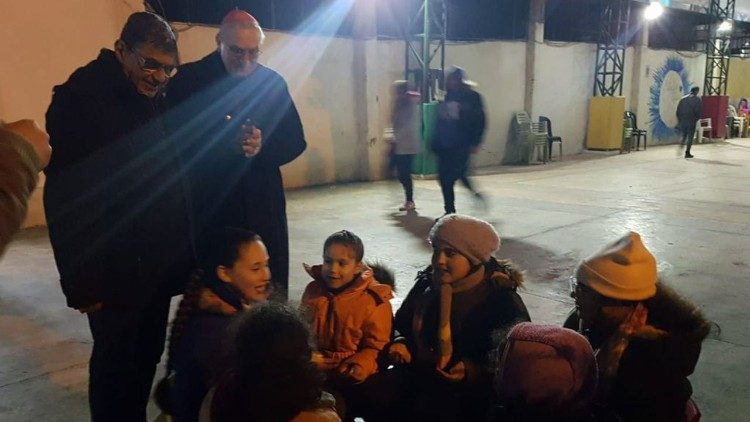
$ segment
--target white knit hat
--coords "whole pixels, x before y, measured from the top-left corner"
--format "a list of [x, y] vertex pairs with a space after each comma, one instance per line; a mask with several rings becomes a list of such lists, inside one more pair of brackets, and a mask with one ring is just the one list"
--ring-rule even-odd
[[657, 270], [655, 257], [644, 246], [638, 233], [631, 232], [608, 246], [597, 253], [587, 258], [580, 264], [576, 275], [579, 282], [589, 287], [605, 297], [622, 300], [636, 301], [643, 300], [653, 297], [656, 293]]

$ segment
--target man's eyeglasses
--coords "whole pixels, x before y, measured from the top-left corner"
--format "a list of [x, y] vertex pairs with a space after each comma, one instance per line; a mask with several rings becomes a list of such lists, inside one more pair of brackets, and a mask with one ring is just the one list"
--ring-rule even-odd
[[177, 72], [177, 67], [172, 65], [167, 65], [163, 64], [152, 58], [146, 58], [139, 52], [134, 48], [129, 48], [132, 53], [136, 56], [138, 63], [139, 67], [145, 72], [150, 73], [154, 73], [160, 70], [162, 70], [167, 77], [170, 78], [174, 76]]
[[244, 58], [246, 54], [250, 56], [250, 59], [254, 60], [258, 58], [261, 54], [261, 50], [257, 47], [252, 49], [243, 49], [239, 47], [230, 44], [227, 48], [230, 54], [238, 58]]

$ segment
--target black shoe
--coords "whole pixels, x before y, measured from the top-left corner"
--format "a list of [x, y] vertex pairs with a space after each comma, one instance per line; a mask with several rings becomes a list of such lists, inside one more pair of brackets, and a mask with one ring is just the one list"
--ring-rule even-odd
[[691, 152], [686, 152], [685, 154], [685, 158], [693, 158], [695, 157], [691, 154], [689, 153]]

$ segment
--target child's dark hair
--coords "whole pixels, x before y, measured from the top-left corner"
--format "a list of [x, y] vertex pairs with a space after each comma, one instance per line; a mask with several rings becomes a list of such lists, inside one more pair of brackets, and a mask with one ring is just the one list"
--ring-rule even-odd
[[206, 247], [202, 249], [198, 258], [201, 269], [208, 275], [213, 275], [218, 266], [232, 267], [239, 257], [241, 247], [249, 243], [262, 240], [256, 233], [243, 229], [231, 227], [226, 227], [221, 230], [210, 235]]
[[324, 243], [324, 252], [333, 244], [339, 244], [350, 247], [354, 250], [357, 262], [362, 261], [364, 254], [364, 247], [361, 239], [353, 233], [346, 230], [341, 230], [329, 236]]
[[310, 342], [311, 335], [309, 328], [296, 309], [281, 303], [269, 302], [253, 308], [238, 319], [232, 330], [233, 347], [231, 351], [231, 368], [218, 384], [211, 408], [212, 420], [230, 421], [273, 421], [290, 420], [301, 411], [315, 407], [323, 391], [324, 376], [310, 360], [313, 348]]
[[173, 363], [179, 347], [183, 331], [189, 319], [198, 307], [202, 290], [212, 284], [207, 281], [216, 278], [215, 271], [219, 265], [230, 267], [237, 261], [242, 246], [254, 241], [261, 241], [260, 237], [253, 232], [242, 229], [228, 227], [213, 234], [209, 237], [208, 246], [201, 255], [199, 259], [201, 269], [197, 270], [192, 273], [188, 282], [182, 299], [179, 304], [175, 317], [171, 323], [167, 356], [167, 376], [158, 383], [154, 394], [155, 400], [160, 408], [166, 412], [171, 412], [172, 407], [169, 401], [170, 376], [173, 370]]

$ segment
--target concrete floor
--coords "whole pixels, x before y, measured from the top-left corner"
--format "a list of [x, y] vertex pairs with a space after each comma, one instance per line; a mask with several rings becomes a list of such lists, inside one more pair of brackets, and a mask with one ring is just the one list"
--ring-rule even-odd
[[[527, 289], [521, 293], [535, 322], [561, 323], [572, 302], [568, 295], [568, 278], [579, 260], [628, 230], [639, 231], [658, 261], [663, 278], [700, 306], [718, 326], [704, 344], [700, 362], [692, 379], [695, 395], [706, 421], [746, 420], [750, 404], [750, 352], [748, 267], [750, 258], [750, 139], [694, 146], [695, 160], [678, 158], [675, 146], [654, 147], [627, 155], [587, 154], [542, 166], [503, 168], [493, 174], [476, 176], [477, 185], [488, 194], [489, 208], [476, 208], [465, 190], [458, 189], [458, 210], [492, 221], [504, 240], [498, 256], [511, 258], [527, 270]], [[87, 421], [87, 359], [92, 344], [84, 317], [64, 306], [45, 229], [23, 231], [0, 264], [0, 421]], [[430, 251], [424, 240], [434, 218], [442, 213], [440, 193], [435, 180], [418, 180], [414, 189], [419, 214], [408, 215], [396, 211], [402, 194], [396, 182], [353, 184], [300, 190], [288, 193], [292, 276], [290, 297], [299, 298], [307, 280], [300, 263], [319, 263], [322, 243], [327, 234], [346, 227], [363, 237], [367, 257], [389, 264], [397, 273], [398, 297], [405, 296], [417, 271], [429, 262]]]

